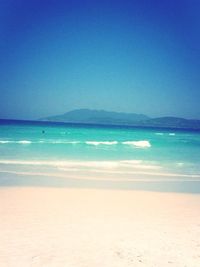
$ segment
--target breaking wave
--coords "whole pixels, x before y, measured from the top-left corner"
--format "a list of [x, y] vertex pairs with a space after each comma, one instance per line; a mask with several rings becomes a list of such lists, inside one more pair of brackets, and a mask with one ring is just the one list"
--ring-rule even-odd
[[156, 133], [155, 134], [155, 135], [159, 135], [160, 136], [164, 135], [164, 133], [158, 132]]
[[25, 144], [31, 144], [32, 142], [28, 140], [13, 141], [9, 140], [0, 140], [0, 143], [3, 144], [12, 143]]
[[104, 145], [114, 145], [118, 144], [118, 141], [86, 141], [85, 143], [89, 145], [95, 145], [93, 146]]
[[123, 144], [128, 145], [145, 148], [146, 147], [151, 147], [151, 145], [149, 141], [145, 140], [141, 141], [128, 141], [122, 142]]
[[[171, 172], [164, 170], [162, 166], [156, 162], [148, 162], [140, 160], [129, 160], [107, 161], [35, 161], [13, 160], [0, 160], [0, 173], [4, 173], [4, 172], [28, 175], [44, 175], [55, 176], [59, 177], [60, 176], [64, 178], [71, 177], [72, 173], [76, 173], [75, 174], [74, 178], [78, 179], [79, 175], [86, 178], [93, 179], [97, 178], [101, 180], [106, 178], [106, 180], [111, 178], [117, 180], [121, 179], [124, 181], [129, 178], [133, 181], [134, 179], [141, 180], [145, 177], [141, 176], [134, 176], [137, 175], [144, 175], [147, 177], [153, 176], [153, 179], [157, 180], [156, 176], [162, 181], [162, 177], [172, 180], [186, 179], [189, 181], [194, 180], [196, 181], [200, 179], [200, 174], [195, 174], [181, 173]], [[94, 174], [99, 174], [104, 174], [97, 177]], [[115, 175], [111, 177], [109, 175]], [[17, 167], [20, 165], [20, 168]]]
[[150, 142], [146, 140], [134, 141], [122, 141], [120, 142], [115, 140], [113, 141], [78, 141], [74, 140], [70, 141], [64, 140], [40, 140], [36, 141], [24, 140], [0, 140], [0, 144], [24, 144], [22, 145], [29, 144], [69, 144], [84, 144], [88, 145], [97, 146], [101, 145], [110, 146], [120, 144], [133, 146], [142, 148], [146, 148], [151, 147], [151, 146]]
[[6, 141], [0, 140], [1, 145], [2, 144], [11, 143], [13, 141]]
[[31, 144], [33, 142], [26, 140], [21, 140], [23, 141], [19, 141], [16, 143], [23, 144]]

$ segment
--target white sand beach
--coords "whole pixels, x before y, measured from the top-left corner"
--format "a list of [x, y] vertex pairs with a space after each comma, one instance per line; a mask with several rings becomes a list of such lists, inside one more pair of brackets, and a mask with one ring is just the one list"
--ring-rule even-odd
[[17, 187], [9, 188], [3, 186], [0, 190], [0, 267], [27, 267], [31, 266], [60, 267], [126, 267], [130, 266], [161, 267], [169, 266], [180, 267], [200, 267], [200, 195], [185, 194], [119, 190], [75, 189], [61, 188]]

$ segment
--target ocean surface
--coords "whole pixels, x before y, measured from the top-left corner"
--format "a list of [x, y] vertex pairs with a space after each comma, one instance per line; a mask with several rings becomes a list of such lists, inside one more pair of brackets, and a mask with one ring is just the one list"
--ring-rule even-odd
[[[173, 191], [183, 191], [200, 192], [200, 131], [189, 130], [154, 128], [146, 128], [71, 124], [36, 122], [31, 122], [0, 120], [0, 185], [38, 185], [40, 184], [53, 186], [53, 178], [56, 185], [60, 184], [67, 185], [79, 184], [80, 186], [92, 184], [98, 185], [103, 183], [109, 187], [115, 186], [129, 189], [134, 184], [140, 187], [145, 187], [154, 183], [162, 185], [163, 190], [169, 191], [169, 184], [174, 186]], [[180, 190], [176, 189], [178, 186]]]

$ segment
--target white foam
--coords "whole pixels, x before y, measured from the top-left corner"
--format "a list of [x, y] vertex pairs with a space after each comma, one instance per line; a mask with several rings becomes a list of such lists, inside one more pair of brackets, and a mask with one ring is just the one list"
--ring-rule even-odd
[[[48, 168], [43, 169], [42, 175], [48, 175], [47, 171], [51, 171], [49, 174], [51, 177], [55, 171], [56, 176], [58, 175], [58, 171], [63, 171], [71, 173], [73, 172], [76, 173], [75, 178], [78, 178], [77, 172], [79, 172], [88, 176], [88, 173], [96, 173], [100, 172], [104, 173], [111, 174], [131, 175], [132, 180], [132, 175], [136, 175], [138, 174], [159, 177], [165, 177], [179, 179], [177, 178], [196, 179], [200, 179], [200, 175], [198, 174], [171, 173], [166, 172], [162, 172], [162, 167], [157, 165], [153, 165], [149, 162], [150, 163], [143, 161], [132, 161], [132, 167], [131, 164], [131, 160], [124, 161], [117, 160], [119, 161], [57, 161], [35, 161], [13, 160], [0, 160], [0, 164], [8, 165], [35, 166], [42, 166]], [[15, 170], [6, 170], [1, 165], [0, 172], [15, 172]], [[102, 180], [105, 176], [98, 178]], [[67, 177], [65, 173], [63, 177]], [[137, 179], [141, 180], [141, 176]], [[29, 168], [31, 172], [32, 168]], [[124, 180], [124, 177], [121, 179]], [[107, 179], [106, 175], [105, 179]]]
[[121, 163], [125, 165], [130, 165], [141, 164], [144, 162], [141, 160], [121, 160]]
[[14, 160], [0, 160], [0, 164], [11, 165], [21, 165], [28, 166], [26, 165], [35, 166], [43, 166], [56, 168], [60, 169], [61, 168], [80, 168], [80, 170], [89, 170], [89, 169], [93, 171], [95, 169], [105, 170], [112, 169], [122, 169], [124, 173], [128, 170], [143, 169], [161, 169], [161, 167], [157, 165], [149, 164], [145, 162], [138, 160], [131, 160], [101, 161], [71, 161], [73, 160], [65, 161], [36, 161]]
[[179, 167], [186, 165], [182, 162], [178, 162], [177, 165], [177, 166], [181, 166]]
[[69, 141], [65, 143], [72, 144], [79, 144], [81, 142], [79, 141]]
[[0, 160], [0, 164], [17, 165], [24, 165], [43, 166], [62, 167], [75, 167], [73, 166], [82, 167], [90, 167], [88, 168], [95, 167], [114, 168], [118, 166], [120, 161], [69, 161], [40, 161], [34, 160], [36, 161], [15, 160]]
[[22, 144], [29, 144], [33, 142], [26, 140], [20, 140], [22, 141], [18, 141], [17, 143]]
[[128, 169], [152, 169], [157, 170], [161, 169], [161, 166], [160, 166], [153, 164], [155, 165], [151, 164], [153, 163], [147, 164], [149, 162], [146, 162], [138, 160], [128, 160], [126, 161], [119, 161], [120, 165], [120, 167], [122, 167]]
[[95, 145], [93, 146], [104, 145], [115, 145], [119, 142], [115, 141], [86, 141], [85, 143], [89, 145]]
[[170, 136], [175, 136], [175, 133], [169, 133]]
[[151, 147], [151, 145], [149, 141], [145, 140], [140, 140], [142, 141], [128, 141], [122, 142], [123, 144], [128, 145], [133, 145], [133, 146], [145, 148], [146, 147]]
[[67, 161], [63, 162], [58, 162], [57, 165], [62, 166], [74, 167], [74, 166], [78, 167], [89, 168], [106, 168], [104, 169], [117, 168], [119, 166], [120, 162], [121, 161]]
[[63, 144], [65, 142], [58, 140], [52, 141], [51, 139], [51, 141], [47, 141], [46, 143], [55, 144]]
[[39, 143], [54, 144], [78, 144], [82, 142], [78, 141], [72, 141], [58, 140], [41, 140], [37, 142], [33, 142], [35, 143]]
[[4, 140], [6, 141], [0, 140], [1, 145], [2, 144], [11, 143], [13, 142], [11, 141]]
[[20, 144], [28, 144], [33, 143], [31, 141], [27, 140], [14, 141], [6, 140], [0, 140], [0, 143], [3, 144], [11, 143]]
[[[77, 175], [77, 170], [73, 170], [75, 174], [76, 175], [72, 175], [71, 169], [70, 171], [70, 179], [77, 179], [92, 180], [97, 180], [116, 181], [114, 182], [121, 181], [125, 182], [130, 181], [154, 181], [158, 182], [169, 181], [190, 181], [188, 182], [195, 181], [200, 181], [200, 175], [189, 175], [185, 174], [167, 173], [146, 172], [142, 171], [127, 172], [117, 171], [111, 171], [99, 170], [93, 172], [96, 173], [100, 172], [108, 174], [115, 174], [114, 178], [109, 176], [104, 175], [99, 177], [93, 176], [89, 176], [88, 178], [88, 173], [84, 173], [80, 175], [78, 173]], [[67, 178], [65, 173], [60, 173], [56, 172], [56, 173], [52, 172], [48, 173], [49, 172], [40, 172], [20, 171], [4, 170], [0, 170], [0, 173], [7, 173], [21, 175], [38, 176]], [[131, 175], [131, 178], [122, 176], [121, 178], [122, 174]], [[147, 177], [139, 177], [135, 175], [144, 175]], [[60, 171], [65, 171], [64, 169]], [[120, 176], [117, 176], [118, 173]], [[153, 176], [154, 178], [151, 177]]]
[[160, 135], [160, 136], [165, 134], [159, 132], [154, 134], [159, 135]]
[[55, 141], [51, 141], [47, 143], [54, 144], [77, 144], [81, 142], [79, 141], [70, 141], [59, 140]]

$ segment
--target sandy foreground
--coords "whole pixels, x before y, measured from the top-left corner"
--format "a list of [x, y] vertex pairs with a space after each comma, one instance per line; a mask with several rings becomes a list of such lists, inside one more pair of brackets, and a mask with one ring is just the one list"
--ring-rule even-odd
[[167, 266], [186, 267], [200, 267], [200, 195], [135, 191], [121, 190], [78, 189], [58, 188], [46, 188], [16, 187], [14, 188], [0, 188], [0, 266], [5, 267], [10, 266], [14, 267], [43, 266], [48, 267], [53, 266], [57, 267], [64, 266], [69, 267], [73, 266], [82, 267], [123, 267], [133, 266], [162, 267]]

